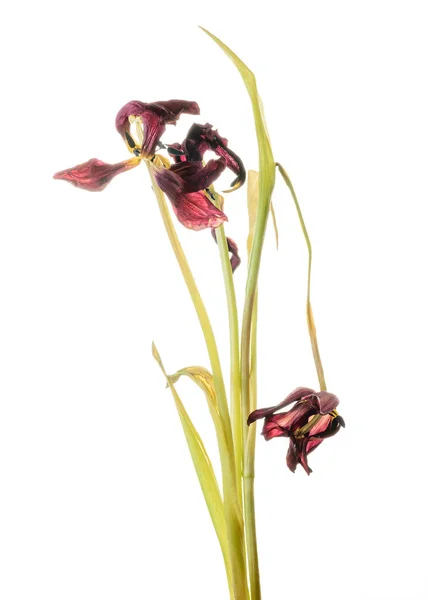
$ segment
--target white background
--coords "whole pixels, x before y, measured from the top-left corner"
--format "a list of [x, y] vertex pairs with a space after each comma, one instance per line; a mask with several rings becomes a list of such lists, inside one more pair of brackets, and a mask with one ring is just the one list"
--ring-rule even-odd
[[[256, 492], [263, 599], [420, 600], [427, 597], [426, 536], [427, 315], [427, 223], [428, 163], [427, 21], [424, 2], [147, 2], [133, 2], [21, 2], [2, 9], [0, 42], [2, 59], [0, 259], [1, 389], [0, 428], [0, 597], [5, 600], [226, 599], [227, 593], [221, 558], [174, 407], [149, 347], [154, 338], [169, 372], [194, 364], [209, 366], [200, 330], [165, 234], [144, 168], [121, 175], [101, 194], [89, 194], [52, 179], [53, 172], [96, 157], [112, 163], [127, 158], [127, 152], [113, 125], [116, 112], [126, 101], [184, 98], [201, 104], [200, 122], [212, 122], [250, 169], [257, 167], [256, 145], [248, 96], [234, 66], [196, 25], [204, 25], [229, 44], [256, 73], [276, 158], [286, 166], [299, 196], [314, 246], [313, 304], [328, 386], [339, 397], [347, 428], [309, 457], [314, 474], [290, 473], [285, 466], [286, 441], [258, 442]], [[280, 231], [280, 250], [276, 252], [271, 227], [266, 238], [260, 291], [259, 406], [275, 404], [297, 386], [318, 386], [304, 322], [306, 251], [290, 196], [279, 178], [274, 197]], [[179, 233], [212, 318], [227, 371], [227, 319], [217, 250], [208, 232], [193, 233], [179, 227]], [[177, 386], [216, 463], [214, 437], [202, 396], [185, 381]], [[227, 197], [228, 232], [244, 250], [246, 231], [245, 190]], [[170, 142], [182, 140], [193, 118], [185, 115], [163, 138]], [[246, 270], [243, 264], [235, 276], [241, 303]], [[234, 178], [226, 173], [218, 184], [221, 190]]]

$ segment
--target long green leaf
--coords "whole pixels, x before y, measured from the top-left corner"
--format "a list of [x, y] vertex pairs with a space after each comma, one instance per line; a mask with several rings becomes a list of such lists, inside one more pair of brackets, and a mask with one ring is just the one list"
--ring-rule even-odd
[[162, 371], [166, 379], [168, 386], [171, 390], [193, 462], [199, 481], [222, 551], [226, 569], [229, 588], [232, 596], [232, 591], [231, 566], [228, 547], [227, 533], [223, 502], [213, 467], [201, 438], [193, 424], [174, 386], [173, 378], [168, 375], [164, 367], [158, 351], [154, 343], [152, 343], [152, 354]]
[[[242, 432], [244, 443], [244, 477], [253, 477], [254, 467], [254, 446], [249, 446], [244, 442], [248, 437], [248, 429], [246, 423], [250, 408], [250, 391], [249, 387], [250, 373], [251, 328], [256, 326], [256, 322], [253, 318], [253, 312], [256, 296], [263, 244], [275, 180], [275, 165], [269, 138], [264, 118], [262, 104], [260, 99], [254, 74], [237, 55], [220, 40], [208, 31], [202, 28], [224, 52], [232, 61], [237, 68], [247, 89], [251, 101], [259, 151], [259, 198], [254, 236], [249, 263], [242, 327], [241, 362], [242, 402]], [[252, 487], [247, 485], [247, 491], [244, 490], [244, 500], [246, 516], [245, 522], [248, 545], [248, 563], [250, 568], [251, 600], [260, 600], [261, 596], [259, 577], [255, 527], [254, 500]]]

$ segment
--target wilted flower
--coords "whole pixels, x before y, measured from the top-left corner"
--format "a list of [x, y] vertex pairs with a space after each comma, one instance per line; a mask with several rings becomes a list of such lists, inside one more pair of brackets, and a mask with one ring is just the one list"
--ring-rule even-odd
[[[196, 102], [192, 102], [181, 100], [170, 100], [165, 102], [143, 103], [139, 101], [131, 101], [121, 108], [116, 118], [116, 128], [124, 139], [129, 150], [135, 157], [126, 161], [112, 165], [95, 158], [71, 168], [59, 172], [54, 175], [54, 179], [62, 179], [68, 181], [77, 187], [90, 191], [102, 191], [115, 176], [138, 165], [142, 158], [151, 158], [163, 132], [164, 134], [166, 124], [175, 124], [181, 113], [199, 114], [199, 107]], [[130, 134], [130, 125], [135, 122], [137, 131], [141, 135], [138, 144]]]
[[[278, 405], [263, 409], [256, 410], [250, 414], [247, 421], [248, 425], [261, 418], [265, 419], [262, 434], [267, 440], [277, 437], [284, 437], [291, 438], [287, 455], [287, 464], [290, 470], [294, 473], [298, 462], [302, 465], [308, 475], [312, 472], [307, 463], [307, 455], [322, 443], [323, 439], [330, 437], [336, 434], [340, 428], [346, 426], [343, 419], [336, 410], [340, 400], [334, 395], [325, 391], [317, 392], [309, 388], [297, 388]], [[295, 402], [291, 409], [285, 412], [276, 413], [281, 409]]]
[[[197, 103], [183, 100], [171, 100], [151, 103], [136, 101], [129, 102], [121, 108], [116, 117], [116, 127], [134, 158], [115, 164], [109, 164], [95, 158], [71, 168], [55, 173], [54, 178], [68, 181], [77, 187], [90, 191], [101, 191], [117, 175], [138, 165], [142, 159], [153, 161], [157, 147], [166, 148], [175, 161], [171, 166], [168, 160], [159, 156], [158, 160], [153, 162], [154, 175], [158, 185], [167, 195], [180, 222], [189, 229], [198, 230], [209, 227], [216, 228], [228, 219], [226, 215], [212, 203], [212, 194], [207, 190], [227, 166], [237, 176], [231, 185], [235, 189], [245, 181], [245, 170], [241, 160], [227, 146], [227, 140], [223, 138], [209, 125], [193, 125], [183, 143], [164, 146], [160, 140], [167, 124], [175, 124], [182, 113], [197, 115], [200, 111]], [[228, 239], [228, 246], [232, 256], [232, 265], [235, 269], [240, 261], [235, 243]], [[212, 150], [220, 157], [216, 160], [209, 160], [205, 165], [202, 158], [207, 150]], [[131, 132], [132, 127], [136, 130], [134, 136]]]
[[[177, 143], [167, 146], [167, 150], [175, 162], [169, 169], [156, 168], [154, 172], [155, 179], [160, 188], [166, 193], [180, 222], [190, 229], [198, 230], [210, 227], [214, 229], [227, 220], [226, 215], [212, 203], [213, 197], [208, 189], [212, 184], [227, 167], [237, 176], [231, 185], [233, 189], [237, 189], [245, 181], [246, 173], [242, 162], [236, 154], [227, 147], [228, 141], [223, 138], [208, 123], [204, 125], [194, 124], [191, 128], [182, 144]], [[228, 238], [228, 248], [232, 255], [231, 262], [233, 271], [240, 263], [236, 242]], [[220, 158], [210, 160], [204, 165], [203, 158], [207, 150], [213, 150]]]

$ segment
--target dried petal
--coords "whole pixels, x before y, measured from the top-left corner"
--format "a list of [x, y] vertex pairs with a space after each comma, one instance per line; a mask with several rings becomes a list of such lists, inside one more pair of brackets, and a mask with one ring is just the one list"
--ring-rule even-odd
[[116, 117], [116, 128], [122, 136], [129, 147], [130, 129], [129, 117], [140, 117], [143, 128], [143, 143], [141, 149], [141, 155], [145, 158], [153, 156], [161, 137], [165, 131], [166, 124], [175, 124], [182, 113], [197, 115], [200, 111], [197, 103], [183, 100], [171, 100], [151, 103], [145, 103], [138, 101], [133, 101], [129, 102], [120, 109]]
[[185, 181], [170, 169], [162, 169], [156, 168], [153, 170], [156, 183], [166, 194], [170, 200], [174, 211], [178, 219], [185, 227], [195, 230], [199, 230], [210, 227], [215, 228], [219, 226], [227, 220], [227, 216], [211, 202], [204, 191], [188, 192], [184, 192], [186, 185]]
[[280, 403], [278, 405], [263, 409], [259, 409], [252, 412], [249, 416], [247, 422], [248, 425], [259, 419], [267, 417], [272, 415], [278, 410], [309, 395], [315, 394], [314, 389], [301, 387], [295, 390], [290, 394]]
[[226, 165], [231, 171], [237, 175], [236, 179], [232, 182], [231, 187], [235, 190], [245, 182], [246, 175], [245, 168], [240, 158], [231, 150], [227, 146], [228, 142], [226, 138], [223, 138], [213, 129], [211, 124], [207, 123], [205, 125], [195, 124], [191, 127], [182, 145], [187, 157], [191, 161], [202, 161], [204, 155], [207, 150], [212, 150], [219, 156], [225, 160]]
[[54, 175], [54, 179], [60, 179], [65, 180], [77, 187], [90, 191], [102, 191], [110, 182], [113, 178], [119, 174], [135, 167], [140, 163], [140, 159], [136, 157], [119, 163], [113, 164], [109, 164], [95, 158], [71, 168], [58, 172]]
[[[238, 247], [236, 243], [232, 238], [226, 237], [227, 244], [229, 253], [231, 254], [230, 261], [232, 272], [233, 274], [241, 263], [241, 259], [239, 255]], [[215, 229], [210, 230], [213, 238], [217, 244], [217, 238], [216, 234]]]

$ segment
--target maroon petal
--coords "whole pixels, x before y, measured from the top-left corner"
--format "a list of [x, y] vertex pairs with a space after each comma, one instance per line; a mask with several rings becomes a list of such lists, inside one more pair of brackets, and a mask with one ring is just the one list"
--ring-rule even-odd
[[313, 389], [300, 387], [295, 390], [285, 398], [282, 402], [275, 406], [270, 407], [263, 409], [259, 409], [252, 412], [249, 416], [247, 422], [248, 425], [259, 419], [267, 417], [272, 415], [278, 410], [292, 403], [302, 399], [306, 396], [316, 395], [316, 393]]
[[201, 161], [206, 151], [211, 150], [224, 159], [228, 168], [237, 175], [236, 179], [232, 182], [231, 187], [236, 189], [245, 182], [246, 175], [245, 168], [240, 158], [231, 150], [227, 146], [228, 142], [226, 138], [223, 138], [213, 129], [211, 124], [207, 123], [205, 125], [195, 124], [191, 127], [183, 144], [183, 146], [189, 161]]
[[323, 439], [317, 438], [309, 438], [306, 445], [306, 453], [308, 454], [314, 450], [322, 443]]
[[173, 209], [178, 219], [185, 227], [195, 230], [199, 230], [210, 227], [215, 228], [219, 226], [227, 220], [227, 216], [211, 202], [203, 191], [187, 193], [183, 191], [183, 180], [170, 169], [159, 169], [154, 169], [154, 175], [156, 183], [166, 194], [172, 203]]
[[132, 115], [135, 116], [143, 114], [148, 104], [135, 100], [129, 102], [122, 107], [117, 114], [115, 124], [117, 130], [123, 137], [125, 132], [129, 133], [130, 129], [129, 117]]
[[266, 418], [263, 426], [262, 433], [266, 441], [268, 441], [276, 437], [289, 437], [289, 433], [288, 429], [283, 427], [279, 417], [283, 417], [283, 414], [277, 414], [270, 417]]
[[175, 124], [182, 113], [195, 114], [199, 114], [199, 107], [197, 103], [183, 100], [171, 100], [151, 103], [145, 103], [138, 101], [132, 101], [123, 106], [118, 113], [116, 119], [116, 127], [118, 131], [122, 136], [130, 149], [134, 150], [136, 144], [130, 134], [130, 129], [129, 116], [140, 117], [143, 127], [143, 143], [140, 150], [143, 157], [150, 157], [154, 154], [159, 141], [165, 130], [166, 124]]
[[299, 440], [297, 444], [297, 450], [298, 460], [308, 475], [312, 472], [312, 470], [309, 466], [307, 460], [307, 446], [308, 440], [306, 439], [302, 439], [304, 440]]
[[203, 191], [190, 193], [183, 194], [174, 198], [170, 198], [175, 213], [179, 221], [186, 227], [190, 229], [197, 230], [208, 228], [218, 228], [223, 222], [227, 221], [227, 216], [220, 210], [215, 207], [206, 196]]
[[166, 115], [165, 118], [170, 120], [165, 120], [166, 123], [174, 123], [183, 114], [200, 115], [200, 110], [199, 105], [195, 101], [178, 100], [175, 99], [167, 101], [161, 101], [148, 104], [147, 107], [154, 111], [162, 112]]
[[331, 423], [334, 417], [328, 414], [322, 416], [316, 421], [314, 426], [309, 430], [308, 437], [319, 436], [316, 434], [321, 434], [327, 430]]
[[317, 394], [319, 400], [320, 410], [320, 414], [327, 414], [333, 410], [337, 407], [339, 403], [339, 399], [333, 394], [329, 393], [325, 391], [322, 391]]
[[333, 436], [339, 431], [340, 427], [346, 427], [343, 419], [340, 415], [334, 416], [328, 415], [324, 415], [316, 425], [310, 430], [309, 434], [310, 438], [325, 439]]
[[294, 473], [299, 462], [296, 445], [293, 439], [290, 439], [289, 447], [288, 450], [286, 458], [287, 465], [290, 470]]
[[287, 432], [287, 435], [307, 424], [310, 416], [316, 414], [316, 409], [308, 403], [301, 401], [288, 411], [283, 413], [279, 413], [267, 418], [262, 433], [264, 433], [267, 421], [275, 420], [275, 422], [282, 430]]
[[[241, 258], [240, 258], [237, 244], [231, 238], [227, 237], [226, 238], [229, 253], [231, 254], [230, 261], [232, 272], [233, 274], [237, 268], [241, 263]], [[216, 234], [215, 229], [210, 230], [213, 238], [217, 244], [217, 238]]]
[[207, 189], [219, 176], [224, 171], [226, 164], [223, 159], [217, 160], [209, 160], [205, 166], [200, 162], [182, 161], [172, 165], [170, 170], [183, 179], [183, 190], [186, 192], [193, 192]]
[[60, 179], [68, 181], [75, 186], [90, 191], [102, 191], [110, 182], [114, 177], [121, 173], [137, 166], [140, 162], [140, 158], [132, 158], [122, 162], [114, 164], [105, 163], [99, 159], [93, 158], [86, 162], [71, 168], [58, 172], [54, 175], [54, 179]]

